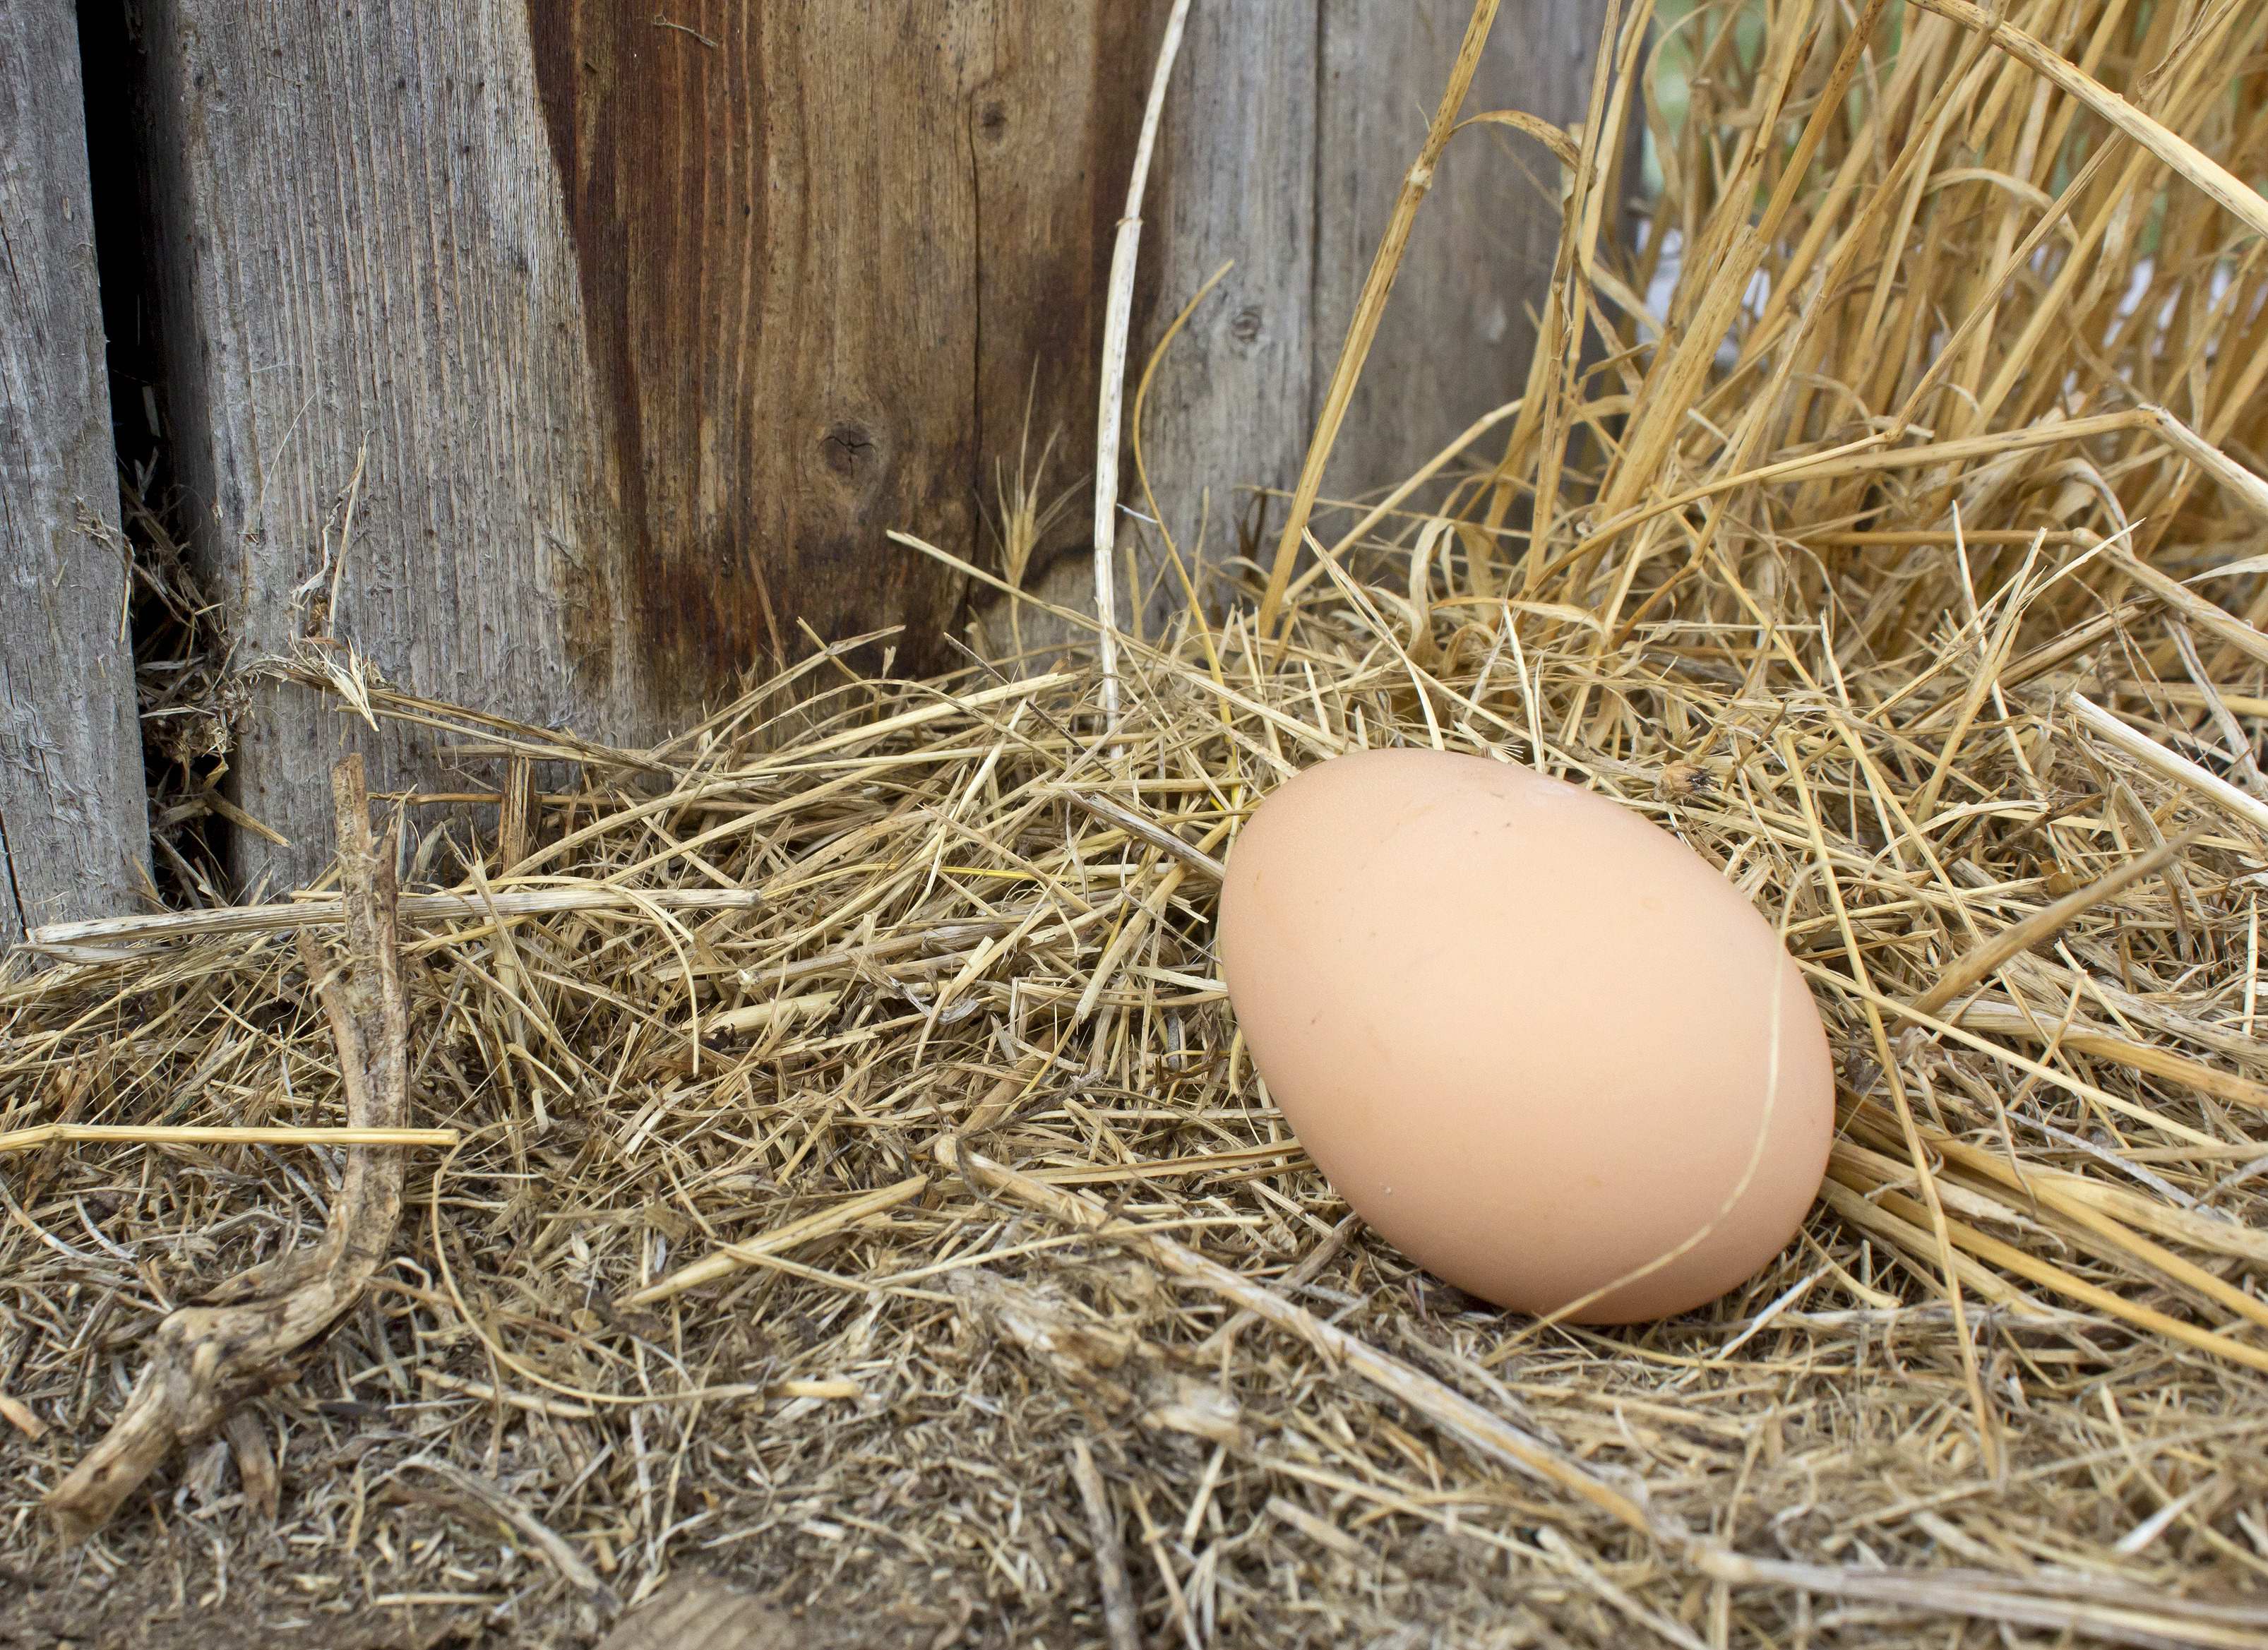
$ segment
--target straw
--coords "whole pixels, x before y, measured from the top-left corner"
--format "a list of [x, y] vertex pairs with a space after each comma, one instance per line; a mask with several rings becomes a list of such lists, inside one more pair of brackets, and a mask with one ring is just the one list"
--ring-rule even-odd
[[[582, 1643], [593, 1600], [638, 1602], [696, 1575], [794, 1602], [814, 1643], [1795, 1645], [2249, 1644], [2267, 1638], [2268, 1060], [2257, 969], [2267, 896], [2268, 245], [2222, 180], [2268, 176], [2267, 10], [2080, 0], [1869, 8], [1720, 0], [1616, 29], [1569, 167], [1548, 132], [1481, 119], [1457, 134], [1564, 187], [1565, 225], [1533, 372], [1448, 419], [1464, 433], [1403, 485], [1334, 498], [1305, 409], [1285, 409], [1316, 471], [1270, 625], [1270, 541], [1170, 586], [1164, 623], [1116, 633], [1117, 721], [1106, 725], [1098, 615], [1058, 606], [1044, 653], [1012, 647], [921, 681], [866, 674], [828, 647], [648, 750], [611, 749], [362, 675], [311, 689], [385, 729], [460, 743], [449, 790], [403, 799], [404, 1142], [350, 1146], [347, 1070], [288, 932], [338, 933], [335, 890], [246, 908], [220, 880], [203, 794], [235, 689], [180, 567], [152, 551], [173, 664], [144, 674], [159, 749], [167, 910], [49, 937], [50, 959], [0, 974], [0, 1558], [29, 1638], [134, 1639], [154, 1611], [239, 1629]], [[1671, 1322], [1605, 1330], [1513, 1317], [1443, 1285], [1361, 1225], [1310, 1160], [1241, 1038], [1211, 950], [1220, 876], [1251, 809], [1289, 774], [1348, 749], [1432, 746], [1552, 772], [1675, 834], [1780, 931], [1827, 1028], [1840, 1116], [1829, 1179], [1794, 1241], [1722, 1300]], [[334, 1149], [399, 1165], [409, 1209], [361, 1295], [293, 1356], [291, 1380], [165, 1462], [68, 1565], [36, 1509], [117, 1418], [166, 1315], [313, 1239], [343, 1197]], [[1623, 1036], [1651, 1036], [1672, 1005], [1612, 980]], [[915, 520], [903, 552], [1013, 586]], [[1661, 183], [1628, 237], [1635, 136]], [[1002, 482], [1004, 521], [1046, 509], [1032, 475]], [[1203, 480], [1145, 468], [1168, 515]]]

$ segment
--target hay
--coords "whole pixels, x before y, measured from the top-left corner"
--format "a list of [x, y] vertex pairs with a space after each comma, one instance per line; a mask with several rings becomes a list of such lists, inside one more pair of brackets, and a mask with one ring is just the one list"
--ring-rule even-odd
[[[438, 726], [503, 765], [480, 843], [415, 798], [404, 881], [414, 1125], [460, 1131], [455, 1150], [410, 1152], [400, 1253], [255, 1425], [207, 1450], [76, 1554], [55, 1546], [35, 1508], [120, 1408], [152, 1323], [178, 1300], [320, 1229], [337, 1160], [318, 1145], [52, 1143], [0, 1160], [0, 1416], [24, 1435], [0, 1460], [2, 1625], [228, 1612], [350, 1643], [480, 1637], [587, 1643], [591, 1617], [708, 1572], [799, 1611], [814, 1643], [2042, 1644], [2256, 1645], [2268, 1632], [2268, 1047], [2257, 1036], [2268, 601], [2268, 285], [2259, 237], [2199, 180], [2268, 171], [2260, 7], [2073, 0], [1842, 9], [1789, 1], [1681, 12], [1650, 46], [1646, 7], [1622, 8], [1590, 124], [1568, 139], [1567, 239], [1526, 393], [1386, 499], [1314, 504], [1304, 564], [1232, 565], [1226, 611], [1118, 645], [1123, 711], [1106, 740], [1088, 653], [995, 659], [925, 683], [866, 680], [826, 652], [655, 751], [618, 752], [357, 685], [358, 704]], [[1209, 959], [1214, 866], [1250, 805], [1288, 772], [1348, 748], [1401, 741], [1491, 753], [1572, 778], [1677, 831], [1776, 920], [1813, 983], [1838, 1051], [1844, 1123], [1821, 1206], [1776, 1265], [1708, 1313], [1628, 1331], [1509, 1320], [1420, 1275], [1346, 1218], [1253, 1079]], [[61, 938], [62, 960], [0, 984], [0, 1127], [304, 1128], [341, 1117], [339, 1071], [285, 930], [185, 912]], [[1663, 193], [1634, 258], [1610, 244], [1629, 121], [1650, 125]], [[1176, 591], [1193, 547], [1154, 544], [1141, 573]]]

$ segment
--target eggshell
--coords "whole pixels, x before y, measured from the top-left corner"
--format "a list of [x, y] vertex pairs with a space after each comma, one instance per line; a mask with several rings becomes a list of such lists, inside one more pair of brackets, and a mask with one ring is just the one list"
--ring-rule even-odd
[[1505, 1307], [1543, 1314], [1606, 1290], [1568, 1315], [1579, 1322], [1626, 1322], [1668, 1315], [1705, 1304], [1758, 1271], [1789, 1241], [1822, 1184], [1834, 1117], [1830, 1051], [1814, 1002], [1771, 926], [1714, 868], [1671, 835], [1617, 804], [1522, 768], [1469, 755], [1397, 748], [1345, 755], [1300, 773], [1264, 800], [1233, 844], [1221, 898], [1218, 942], [1227, 989], [1256, 1066], [1302, 1144], [1333, 1185], [1381, 1236], [1442, 1278]]

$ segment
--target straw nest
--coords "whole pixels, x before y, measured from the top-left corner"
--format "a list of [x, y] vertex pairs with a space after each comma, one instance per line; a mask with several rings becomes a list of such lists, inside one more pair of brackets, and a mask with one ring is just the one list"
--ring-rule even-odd
[[[203, 1633], [224, 1618], [328, 1642], [583, 1641], [616, 1611], [688, 1575], [722, 1577], [793, 1613], [809, 1643], [2257, 1644], [2268, 1632], [2268, 1049], [2256, 1035], [2268, 790], [2253, 755], [2268, 707], [2265, 203], [2242, 182], [2268, 168], [2261, 7], [2088, 0], [1781, 4], [1618, 14], [1586, 129], [1483, 129], [1557, 155], [1568, 228], [1530, 381], [1425, 475], [1386, 500], [1292, 502], [1293, 560], [1231, 563], [1214, 601], [1119, 648], [1124, 718], [1106, 733], [1089, 651], [992, 659], [929, 682], [865, 679], [824, 652], [656, 750], [618, 753], [382, 691], [337, 661], [357, 714], [425, 718], [502, 779], [476, 843], [410, 798], [401, 868], [410, 1123], [458, 1142], [405, 1148], [404, 1216], [366, 1293], [223, 1440], [190, 1448], [82, 1548], [56, 1545], [35, 1509], [118, 1412], [158, 1318], [223, 1278], [313, 1241], [349, 1153], [292, 1134], [342, 1121], [342, 1069], [291, 924], [336, 935], [336, 903], [136, 919], [5, 980], [0, 1126], [141, 1130], [124, 1143], [50, 1132], [1, 1163], [1, 1632]], [[1242, 1056], [1210, 954], [1215, 866], [1254, 800], [1304, 763], [1391, 741], [1482, 752], [1567, 777], [1677, 832], [1780, 924], [1838, 1050], [1843, 1123], [1824, 1196], [1796, 1244], [1742, 1292], [1684, 1320], [1610, 1333], [1511, 1320], [1430, 1280], [1365, 1234], [1304, 1159]], [[1630, 122], [1650, 125], [1662, 189], [1639, 254], [1611, 244]], [[1182, 590], [1174, 547], [1151, 542], [1138, 575]]]

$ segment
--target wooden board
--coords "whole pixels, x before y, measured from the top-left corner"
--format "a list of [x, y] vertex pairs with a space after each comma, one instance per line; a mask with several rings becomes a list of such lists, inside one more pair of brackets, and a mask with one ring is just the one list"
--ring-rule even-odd
[[129, 648], [124, 631], [125, 567], [98, 292], [75, 6], [68, 0], [11, 0], [0, 8], [0, 945], [18, 938], [28, 924], [130, 910], [149, 877], [146, 808]]
[[[659, 738], [784, 655], [890, 624], [901, 667], [933, 667], [966, 615], [960, 580], [884, 540], [896, 526], [988, 563], [998, 483], [1055, 438], [1044, 494], [1091, 475], [1095, 375], [1111, 239], [1167, 0], [673, 0], [658, 10], [600, 0], [372, 0], [350, 8], [284, 0], [249, 28], [244, 0], [144, 0], [149, 125], [158, 159], [174, 439], [246, 659], [344, 648], [395, 684], [621, 743]], [[1147, 422], [1151, 469], [1185, 544], [1211, 489], [1210, 556], [1232, 550], [1236, 486], [1289, 484], [1361, 263], [1455, 43], [1446, 4], [1359, 8], [1348, 0], [1199, 0], [1167, 114], [1144, 247], [1134, 361], [1221, 260], [1238, 259], [1162, 370]], [[1485, 181], [1500, 157], [1458, 156], [1473, 188], [1430, 209], [1440, 227], [1406, 290], [1413, 308], [1459, 294], [1485, 337], [1414, 325], [1378, 371], [1425, 387], [1380, 390], [1349, 431], [1344, 474], [1373, 475], [1437, 426], [1403, 415], [1438, 401], [1452, 429], [1512, 386], [1533, 271], [1503, 243], [1550, 245], [1542, 199]], [[301, 874], [320, 864], [327, 767], [345, 739], [372, 752], [379, 785], [465, 782], [416, 731], [358, 729], [304, 688], [266, 686], [247, 718], [232, 779], [240, 805], [302, 846], [244, 861]], [[1041, 548], [1027, 582], [1060, 600], [1086, 599], [1086, 512], [1072, 508]], [[1513, 48], [1489, 95], [1530, 70], [1546, 107], [1576, 76], [1520, 63]]]
[[[1145, 220], [1132, 375], [1182, 306], [1226, 261], [1235, 266], [1191, 319], [1158, 372], [1145, 426], [1145, 451], [1165, 520], [1185, 553], [1205, 520], [1204, 560], [1233, 556], [1255, 501], [1246, 489], [1291, 487], [1396, 191], [1419, 148], [1471, 11], [1470, 0], [1418, 0], [1388, 6], [1366, 0], [1197, 0], [1168, 104]], [[1327, 497], [1347, 497], [1402, 480], [1479, 416], [1520, 393], [1557, 241], [1559, 171], [1537, 145], [1484, 126], [1457, 138], [1426, 203], [1327, 475]], [[1583, 117], [1598, 42], [1599, 12], [1582, 0], [1504, 0], [1466, 111], [1514, 107], [1569, 127]], [[1092, 584], [1082, 525], [1037, 586], [1053, 601], [1086, 607]], [[1152, 625], [1179, 602], [1153, 561], [1142, 569]], [[1121, 102], [1136, 102], [1145, 55], [1119, 63]], [[1082, 475], [1093, 460], [1092, 432], [1074, 423], [1067, 445]], [[1081, 362], [1075, 416], [1090, 419], [1094, 381]], [[1127, 508], [1145, 507], [1130, 464], [1123, 482]], [[1111, 189], [1123, 188], [1122, 165], [1105, 168]]]
[[981, 426], [972, 416], [983, 319], [978, 145], [995, 141], [976, 103], [995, 49], [987, 8], [946, 0], [803, 0], [648, 8], [605, 0], [535, 0], [528, 8], [544, 121], [564, 187], [572, 262], [622, 522], [612, 554], [644, 706], [629, 728], [688, 718], [744, 671], [807, 651], [804, 625], [823, 640], [911, 620], [904, 651], [926, 663], [953, 593], [946, 571], [886, 544], [888, 527], [924, 521], [948, 543], [968, 539]]
[[[1558, 239], [1559, 167], [1534, 142], [1485, 125], [1457, 135], [1422, 211], [1326, 478], [1327, 496], [1346, 497], [1403, 479], [1481, 414], [1521, 393]], [[1422, 142], [1471, 11], [1470, 0], [1410, 0], [1388, 6], [1367, 0], [1322, 0], [1322, 130], [1328, 135], [1318, 155], [1315, 326], [1334, 351], [1344, 335], [1398, 188]], [[1464, 113], [1513, 107], [1568, 127], [1583, 117], [1597, 45], [1601, 8], [1588, 0], [1504, 0]], [[1314, 388], [1319, 403], [1331, 365], [1327, 359]]]
[[[359, 660], [396, 684], [537, 721], [569, 723], [600, 735], [626, 729], [633, 614], [621, 575], [621, 494], [586, 343], [578, 282], [522, 11], [496, 0], [335, 6], [303, 0], [259, 7], [216, 0], [151, 0], [143, 10], [143, 127], [148, 136], [173, 460], [244, 665], [313, 649]], [[258, 684], [239, 722], [229, 782], [238, 803], [294, 844], [274, 853], [239, 832], [242, 873], [306, 876], [328, 858], [328, 771], [350, 740], [372, 755], [373, 790], [433, 780], [448, 771], [429, 737], [389, 723], [383, 736], [349, 725], [337, 707], [304, 687]]]
[[[1146, 278], [1138, 309], [1130, 376], [1138, 381], [1152, 349], [1181, 309], [1225, 261], [1234, 266], [1195, 313], [1160, 366], [1145, 422], [1144, 448], [1157, 504], [1181, 550], [1193, 560], [1202, 521], [1204, 560], [1215, 563], [1237, 552], [1236, 527], [1256, 502], [1240, 488], [1289, 488], [1295, 480], [1309, 432], [1311, 403], [1336, 349], [1315, 325], [1316, 168], [1320, 149], [1336, 141], [1320, 123], [1314, 94], [1321, 36], [1317, 7], [1271, 0], [1196, 0], [1167, 108], [1142, 251]], [[1153, 612], [1180, 607], [1182, 598], [1149, 566]], [[1147, 508], [1129, 462], [1122, 494], [1128, 509]], [[1130, 73], [1119, 95], [1136, 94], [1147, 69]], [[1064, 595], [1091, 603], [1091, 578]]]

